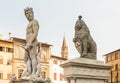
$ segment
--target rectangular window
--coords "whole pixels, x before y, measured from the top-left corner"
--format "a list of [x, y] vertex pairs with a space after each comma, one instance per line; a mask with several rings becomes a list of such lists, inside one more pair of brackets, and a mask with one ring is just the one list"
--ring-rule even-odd
[[9, 58], [7, 61], [7, 65], [11, 65], [11, 60]]
[[0, 46], [0, 51], [2, 51], [3, 47]]
[[7, 74], [7, 79], [10, 80], [11, 76], [11, 74]]
[[119, 67], [118, 69], [118, 64], [115, 65], [115, 70], [118, 71]]
[[119, 57], [118, 58], [118, 53], [115, 53], [115, 59], [116, 61]]
[[12, 48], [8, 48], [7, 46], [6, 51], [7, 52], [12, 53], [13, 51], [13, 49]]
[[117, 71], [116, 79], [116, 83], [118, 83], [118, 73]]
[[111, 61], [111, 55], [109, 55], [108, 58], [108, 62]]
[[3, 60], [4, 59], [0, 58], [0, 64], [3, 64]]
[[61, 72], [60, 75], [60, 80], [63, 80], [63, 76]]
[[0, 73], [0, 79], [3, 79], [3, 73]]
[[57, 75], [58, 74], [54, 73], [54, 80], [57, 80]]
[[106, 64], [108, 61], [108, 56], [106, 56]]
[[0, 46], [0, 51], [3, 52], [5, 51], [5, 47]]

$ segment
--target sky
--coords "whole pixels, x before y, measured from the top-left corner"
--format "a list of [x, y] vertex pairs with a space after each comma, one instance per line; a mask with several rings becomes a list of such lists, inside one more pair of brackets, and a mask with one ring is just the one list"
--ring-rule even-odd
[[24, 9], [27, 7], [32, 7], [34, 11], [35, 20], [36, 19], [37, 19], [39, 23], [40, 27], [38, 37], [38, 41], [54, 45], [51, 49], [52, 54], [56, 55], [57, 56], [61, 56], [61, 48], [64, 36], [66, 37], [66, 41], [69, 49], [69, 59], [75, 58], [80, 56], [75, 47], [73, 42], [74, 34], [74, 27], [79, 15], [82, 15], [83, 19], [88, 27], [93, 38], [97, 45], [97, 59], [100, 60], [104, 60], [104, 56], [103, 55], [118, 49], [120, 48], [120, 37], [119, 39], [120, 33], [120, 0], [1, 0], [0, 5], [0, 34], [4, 35], [3, 36], [3, 39], [8, 39], [9, 37], [8, 33], [11, 32], [11, 36], [25, 39], [26, 35], [25, 33], [28, 22], [24, 14]]

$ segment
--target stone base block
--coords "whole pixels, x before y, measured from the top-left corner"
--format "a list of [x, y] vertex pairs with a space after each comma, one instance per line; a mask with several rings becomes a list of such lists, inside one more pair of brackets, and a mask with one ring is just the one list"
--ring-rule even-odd
[[12, 83], [50, 83], [51, 81], [52, 80], [48, 79], [45, 80], [41, 78], [37, 79], [20, 79], [12, 81]]
[[81, 58], [77, 58], [73, 59], [66, 61], [60, 65], [64, 68], [64, 75], [65, 79], [69, 82], [67, 83], [106, 83], [106, 81], [109, 81], [110, 83], [110, 75], [111, 67], [104, 64], [104, 63], [105, 62], [96, 60]]
[[44, 83], [46, 82], [42, 82], [30, 80], [16, 80], [11, 83]]

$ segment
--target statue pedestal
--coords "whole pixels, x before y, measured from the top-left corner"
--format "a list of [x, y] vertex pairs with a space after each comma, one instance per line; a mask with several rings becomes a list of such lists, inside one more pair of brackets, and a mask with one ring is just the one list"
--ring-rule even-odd
[[48, 79], [45, 80], [41, 78], [37, 80], [31, 79], [20, 79], [12, 81], [12, 83], [50, 83], [51, 81], [52, 80]]
[[67, 83], [105, 83], [110, 82], [110, 73], [111, 75], [110, 71], [111, 67], [104, 64], [104, 63], [105, 62], [96, 60], [81, 58], [77, 58], [73, 59], [66, 61], [60, 65], [64, 68], [64, 76], [67, 81]]
[[42, 82], [30, 80], [16, 80], [12, 82], [15, 83], [45, 83], [47, 82]]

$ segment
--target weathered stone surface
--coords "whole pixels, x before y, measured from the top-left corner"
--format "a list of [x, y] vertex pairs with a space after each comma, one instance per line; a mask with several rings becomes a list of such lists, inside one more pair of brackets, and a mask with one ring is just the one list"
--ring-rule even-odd
[[40, 73], [40, 68], [41, 70], [40, 65], [40, 51], [39, 47], [38, 43], [39, 45], [37, 38], [39, 29], [39, 25], [38, 21], [34, 19], [34, 13], [32, 8], [27, 7], [24, 11], [25, 13], [25, 15], [27, 19], [29, 22], [29, 23], [26, 29], [26, 39], [25, 54], [24, 59], [26, 66], [22, 74], [22, 78], [21, 76], [22, 79], [26, 78], [27, 79], [31, 79], [38, 78]]
[[13, 81], [13, 83], [46, 83], [44, 82], [40, 82], [29, 80], [15, 80], [17, 81]]
[[52, 81], [50, 79], [46, 79], [46, 80], [42, 78], [38, 77], [40, 78], [34, 79], [23, 79], [13, 80], [12, 83], [50, 83]]
[[73, 41], [77, 50], [80, 54], [81, 56], [80, 55], [81, 58], [96, 59], [97, 49], [96, 43], [94, 41], [91, 35], [90, 36], [90, 32], [89, 29], [85, 23], [81, 18], [83, 17], [81, 16], [78, 17], [80, 18], [76, 21], [75, 28], [75, 35], [73, 39]]
[[76, 83], [101, 83], [105, 83], [103, 82], [110, 79], [110, 66], [105, 65], [103, 61], [99, 61], [90, 59], [81, 58], [77, 57], [79, 58], [72, 59], [65, 62], [60, 65], [64, 68], [64, 78], [65, 76], [66, 80], [71, 81], [73, 81], [72, 83], [75, 83], [74, 81], [76, 81]]
[[41, 67], [40, 62], [40, 54], [41, 56], [40, 48], [40, 44], [37, 39], [37, 37], [39, 29], [39, 25], [37, 21], [37, 20], [34, 19], [34, 13], [32, 8], [27, 7], [24, 11], [25, 11], [25, 15], [29, 22], [29, 23], [26, 30], [26, 45], [25, 47], [21, 46], [21, 47], [25, 49], [25, 54], [24, 59], [26, 66], [24, 70], [20, 79], [16, 79], [16, 77], [17, 76], [13, 75], [10, 81], [10, 83], [49, 83], [51, 82], [50, 78], [45, 79], [40, 76], [40, 71]]

